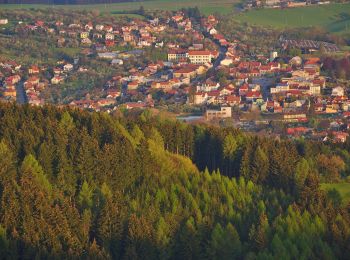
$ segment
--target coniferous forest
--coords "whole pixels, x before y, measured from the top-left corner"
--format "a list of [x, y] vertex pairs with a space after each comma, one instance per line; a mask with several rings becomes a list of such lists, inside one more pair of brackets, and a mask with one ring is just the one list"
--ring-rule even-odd
[[48, 106], [41, 108], [0, 103], [0, 256], [5, 259], [63, 259], [273, 259], [347, 259], [350, 254], [350, 209], [335, 190], [325, 192], [319, 187], [322, 182], [336, 182], [350, 174], [350, 144], [328, 144], [305, 141], [275, 140], [245, 134], [236, 129], [211, 127], [203, 125], [191, 125], [153, 115], [147, 110], [139, 113], [111, 115]]

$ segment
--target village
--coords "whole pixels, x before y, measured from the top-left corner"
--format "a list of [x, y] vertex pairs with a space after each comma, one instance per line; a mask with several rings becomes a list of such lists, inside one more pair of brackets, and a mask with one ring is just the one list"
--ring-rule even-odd
[[[97, 111], [113, 112], [118, 109], [126, 110], [151, 108], [164, 109], [181, 114], [198, 115], [197, 121], [238, 127], [247, 131], [258, 132], [266, 135], [296, 138], [302, 137], [315, 140], [345, 142], [350, 126], [350, 102], [346, 87], [336, 83], [333, 79], [322, 75], [322, 61], [311, 54], [322, 48], [327, 52], [338, 52], [337, 45], [324, 42], [283, 40], [280, 48], [299, 48], [309, 56], [280, 57], [277, 50], [254, 56], [247, 52], [239, 39], [228, 39], [217, 30], [218, 19], [212, 15], [192, 20], [179, 10], [167, 19], [129, 19], [128, 23], [120, 24], [85, 22], [87, 23], [66, 23], [62, 21], [15, 21], [17, 27], [31, 34], [44, 34], [53, 39], [58, 48], [64, 48], [73, 42], [78, 42], [79, 53], [74, 57], [57, 60], [54, 65], [32, 64], [22, 64], [15, 59], [9, 60], [0, 56], [0, 88], [2, 101], [42, 106], [48, 103], [53, 103], [48, 94], [61, 88], [72, 79], [88, 74], [90, 69], [83, 61], [100, 61], [113, 71], [99, 87], [90, 92], [85, 92], [80, 98], [72, 97], [56, 104]], [[156, 59], [138, 64], [150, 50], [159, 54]], [[5, 26], [12, 20], [9, 18], [0, 19], [0, 26]], [[172, 38], [166, 36], [169, 32]]]
[[255, 8], [259, 8], [263, 7], [264, 8], [292, 8], [309, 6], [316, 5], [326, 5], [331, 3], [330, 1], [312, 0], [303, 1], [275, 0], [268, 0], [264, 1], [258, 0], [252, 0], [245, 2], [244, 8], [247, 9]]

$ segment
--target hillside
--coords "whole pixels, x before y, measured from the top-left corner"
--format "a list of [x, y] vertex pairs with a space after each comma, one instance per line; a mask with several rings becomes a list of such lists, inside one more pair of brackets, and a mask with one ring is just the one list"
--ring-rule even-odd
[[23, 4], [21, 3], [30, 4], [55, 4], [59, 5], [72, 4], [92, 4], [111, 3], [128, 2], [132, 2], [131, 1], [125, 0], [51, 0], [47, 1], [43, 0], [28, 0], [24, 1], [16, 0], [0, 0], [0, 4]]
[[[153, 117], [147, 110], [142, 113], [116, 117], [102, 114], [48, 107], [37, 108], [0, 104], [0, 236], [0, 254], [5, 258], [26, 258], [155, 259], [215, 259], [258, 258], [298, 259], [343, 258], [349, 254], [349, 213], [334, 195], [328, 196], [319, 189], [319, 179], [339, 177], [337, 165], [317, 167], [313, 159], [322, 150], [323, 161], [335, 155], [323, 144], [279, 142], [247, 136], [234, 129], [222, 129], [187, 125], [180, 122]], [[348, 150], [344, 150], [338, 160], [344, 160]]]
[[62, 8], [72, 10], [72, 9], [81, 10], [99, 10], [102, 12], [116, 13], [121, 12], [133, 11], [137, 10], [142, 6], [147, 10], [178, 10], [182, 8], [196, 7], [197, 6], [202, 13], [207, 15], [215, 13], [228, 14], [232, 12], [234, 8], [234, 4], [238, 2], [238, 0], [195, 0], [191, 1], [187, 0], [179, 0], [175, 1], [171, 0], [158, 0], [136, 1], [108, 1], [107, 4], [93, 4], [93, 1], [88, 1], [89, 4], [60, 5], [47, 5], [47, 1], [45, 1], [45, 4], [28, 4], [28, 2], [24, 1], [21, 2], [17, 0], [16, 4], [5, 4], [1, 6], [1, 8], [18, 9], [38, 8], [42, 9], [53, 8]]
[[282, 9], [257, 9], [240, 14], [234, 18], [239, 21], [255, 25], [280, 29], [287, 28], [298, 28], [319, 27], [323, 28], [329, 32], [336, 33], [349, 33], [350, 13], [350, 3], [346, 3], [342, 4], [333, 4], [321, 6], [315, 6], [296, 8]]

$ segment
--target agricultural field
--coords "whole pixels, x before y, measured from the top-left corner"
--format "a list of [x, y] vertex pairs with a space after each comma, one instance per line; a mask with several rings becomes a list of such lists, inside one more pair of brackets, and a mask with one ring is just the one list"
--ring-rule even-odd
[[344, 202], [345, 204], [350, 202], [350, 183], [324, 183], [326, 184], [321, 184], [321, 188], [324, 190], [336, 189], [340, 194], [343, 200], [343, 204]]
[[219, 13], [222, 14], [228, 14], [232, 12], [234, 8], [234, 4], [238, 2], [238, 0], [173, 0], [149, 0], [151, 1], [134, 2], [130, 2], [110, 4], [77, 5], [62, 5], [58, 6], [50, 5], [26, 4], [10, 5], [1, 5], [1, 8], [8, 8], [12, 9], [21, 8], [62, 8], [75, 9], [82, 10], [82, 9], [89, 10], [99, 9], [102, 12], [109, 12], [113, 13], [129, 11], [136, 10], [143, 6], [147, 10], [177, 10], [183, 8], [194, 7], [198, 7], [202, 13], [207, 14]]
[[339, 34], [350, 33], [350, 2], [345, 4], [333, 4], [321, 6], [315, 6], [295, 8], [285, 9], [264, 9], [254, 10], [242, 13], [236, 16], [236, 19], [242, 22], [246, 22], [250, 24], [280, 29], [287, 28], [295, 28], [320, 27], [324, 28], [330, 32]]

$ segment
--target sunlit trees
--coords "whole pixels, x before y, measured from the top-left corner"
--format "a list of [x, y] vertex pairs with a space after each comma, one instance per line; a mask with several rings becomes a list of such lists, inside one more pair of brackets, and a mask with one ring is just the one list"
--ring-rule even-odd
[[275, 141], [244, 134], [236, 129], [184, 124], [173, 120], [153, 116], [148, 112], [116, 118], [108, 115], [68, 109], [21, 107], [9, 104], [0, 104], [0, 231], [0, 248], [3, 258], [56, 258], [169, 259], [213, 259], [272, 258], [294, 259], [307, 258], [345, 258], [349, 253], [348, 243], [350, 236], [348, 211], [338, 192], [332, 190], [326, 193], [320, 189], [320, 180], [339, 180], [347, 171], [348, 152], [341, 146], [309, 142]]

